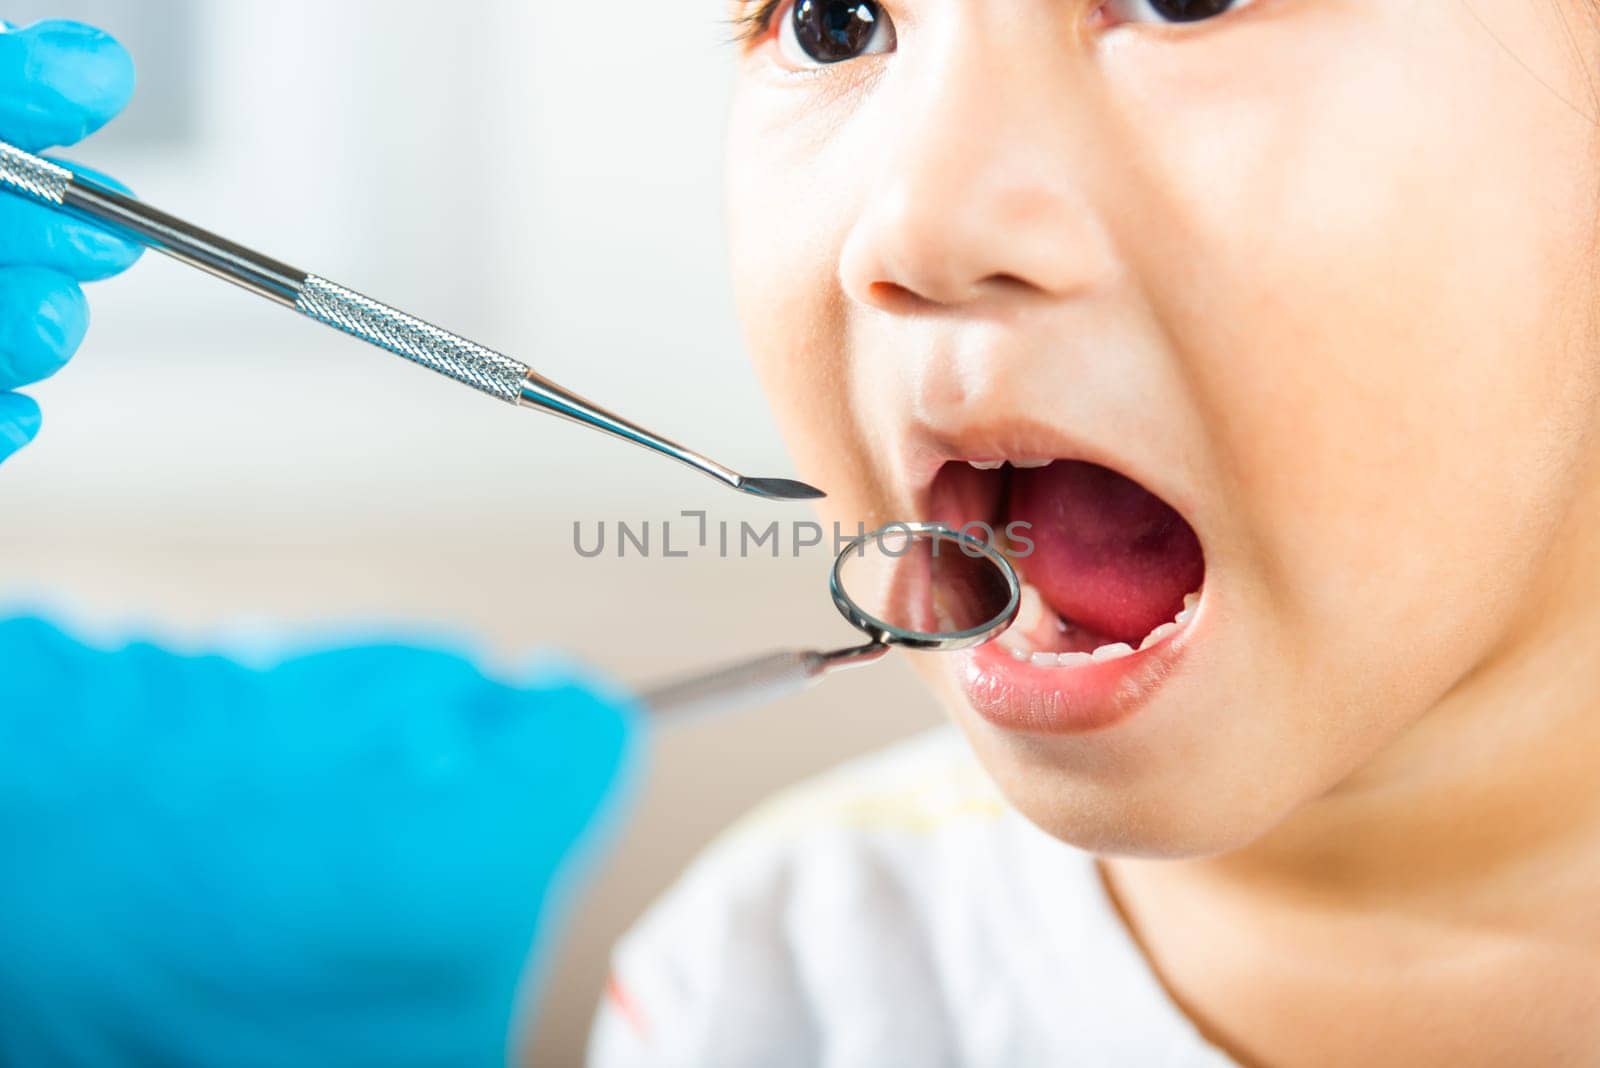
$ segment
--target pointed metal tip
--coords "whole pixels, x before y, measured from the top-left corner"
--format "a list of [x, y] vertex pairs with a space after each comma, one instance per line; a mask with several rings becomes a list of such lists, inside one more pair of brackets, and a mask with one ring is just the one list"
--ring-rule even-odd
[[791, 501], [820, 499], [826, 496], [824, 492], [802, 482], [794, 480], [778, 478], [760, 478], [740, 477], [738, 487], [741, 491], [764, 499]]

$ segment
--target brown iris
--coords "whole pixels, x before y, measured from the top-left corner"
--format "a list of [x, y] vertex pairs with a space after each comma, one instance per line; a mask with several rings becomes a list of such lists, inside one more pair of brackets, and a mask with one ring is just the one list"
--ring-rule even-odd
[[870, 0], [799, 0], [793, 10], [794, 27], [799, 44], [808, 56], [820, 63], [829, 64], [858, 58], [873, 41], [881, 15], [878, 5]]
[[1227, 12], [1233, 5], [1235, 0], [1149, 0], [1152, 8], [1165, 20], [1171, 22], [1191, 22], [1212, 18]]

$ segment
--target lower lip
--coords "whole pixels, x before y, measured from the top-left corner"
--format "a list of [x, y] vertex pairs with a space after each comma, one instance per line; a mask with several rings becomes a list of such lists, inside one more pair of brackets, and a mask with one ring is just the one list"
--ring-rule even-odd
[[1119, 658], [1071, 667], [1045, 667], [1019, 660], [994, 641], [962, 654], [960, 669], [962, 685], [970, 705], [990, 723], [1010, 731], [1046, 734], [1081, 734], [1104, 729], [1125, 721], [1149, 704], [1175, 671], [1190, 645], [1200, 613], [1198, 607], [1193, 618], [1177, 631], [1153, 646]]

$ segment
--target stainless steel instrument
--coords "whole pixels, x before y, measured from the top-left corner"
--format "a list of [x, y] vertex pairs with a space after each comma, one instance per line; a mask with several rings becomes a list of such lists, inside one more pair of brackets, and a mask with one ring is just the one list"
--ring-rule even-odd
[[816, 499], [825, 494], [805, 483], [783, 478], [748, 477], [619, 416], [542, 377], [525, 364], [323, 278], [289, 266], [178, 219], [60, 165], [0, 141], [0, 188], [88, 220], [247, 290], [505, 402], [551, 413], [671, 458], [744, 493], [773, 500]]
[[1007, 557], [988, 542], [935, 523], [893, 524], [849, 541], [835, 559], [828, 583], [834, 604], [847, 621], [870, 639], [867, 643], [830, 651], [807, 650], [778, 652], [647, 690], [641, 700], [653, 717], [674, 720], [745, 708], [800, 692], [835, 671], [876, 662], [896, 646], [926, 651], [956, 651], [980, 645], [999, 635], [1014, 622], [1020, 610], [1021, 582]]

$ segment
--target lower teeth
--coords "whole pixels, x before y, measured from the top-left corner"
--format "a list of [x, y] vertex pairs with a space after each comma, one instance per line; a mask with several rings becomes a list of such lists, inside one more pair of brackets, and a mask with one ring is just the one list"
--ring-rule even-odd
[[1057, 667], [1074, 666], [1091, 663], [1092, 657], [1091, 653], [1077, 652], [1058, 653], [1042, 652], [1031, 653], [1015, 648], [1008, 649], [1015, 658], [1043, 667]]
[[[1121, 641], [1100, 646], [1091, 652], [1074, 651], [1060, 652], [1037, 651], [1029, 647], [1025, 634], [1036, 630], [1050, 611], [1036, 588], [1023, 582], [1018, 617], [1011, 627], [997, 640], [1015, 659], [1041, 667], [1076, 667], [1098, 662], [1107, 662], [1131, 655], [1136, 651], [1132, 645]], [[1148, 649], [1175, 633], [1192, 618], [1200, 596], [1197, 590], [1185, 596], [1182, 608], [1173, 619], [1154, 628], [1138, 645], [1138, 652]], [[1057, 616], [1055, 620], [1058, 634], [1066, 634], [1075, 629], [1071, 623]]]

